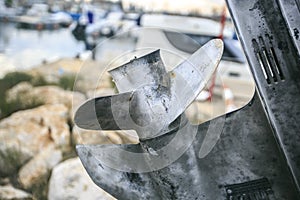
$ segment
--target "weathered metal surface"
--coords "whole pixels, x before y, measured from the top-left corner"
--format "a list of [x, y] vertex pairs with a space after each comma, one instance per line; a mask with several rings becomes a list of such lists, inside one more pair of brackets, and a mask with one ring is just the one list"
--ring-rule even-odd
[[136, 58], [125, 64], [121, 66], [109, 71], [115, 83], [119, 93], [131, 92], [137, 89], [141, 88], [146, 85], [161, 85], [169, 88], [170, 83], [170, 79], [160, 56], [160, 49], [139, 58]]
[[[125, 165], [134, 162], [138, 165], [143, 162], [135, 162], [134, 157], [128, 157], [127, 151], [140, 154], [147, 152], [145, 146], [155, 152], [144, 157], [144, 164], [150, 168], [156, 164], [155, 158], [160, 156], [158, 150], [162, 148], [171, 141], [178, 134], [188, 138], [182, 140], [178, 140], [178, 144], [174, 144], [174, 149], [190, 137], [187, 130], [183, 131], [174, 131], [170, 133], [151, 140], [142, 141], [141, 144], [133, 145], [81, 145], [77, 146], [77, 151], [80, 158], [90, 176], [96, 184], [114, 196], [119, 199], [201, 199], [205, 200], [218, 199], [225, 199], [226, 195], [225, 186], [231, 184], [239, 183], [266, 177], [272, 184], [275, 199], [297, 199], [296, 189], [291, 178], [287, 167], [284, 158], [280, 153], [275, 139], [267, 118], [263, 110], [260, 100], [256, 94], [252, 101], [245, 107], [237, 112], [232, 113], [225, 115], [225, 122], [220, 139], [210, 153], [205, 158], [199, 158], [199, 153], [206, 135], [210, 133], [210, 127], [219, 120], [222, 116], [197, 127], [197, 133], [192, 143], [183, 155], [179, 157], [176, 161], [161, 169], [144, 173], [130, 173], [130, 169], [127, 171], [120, 171], [108, 166], [113, 162], [117, 165]], [[196, 128], [188, 123], [184, 126], [191, 128]], [[120, 149], [124, 150], [123, 153], [117, 153]], [[154, 165], [150, 164], [152, 159], [154, 159]]]
[[288, 26], [288, 30], [297, 50], [299, 57], [300, 55], [300, 1], [298, 0], [280, 0], [282, 1], [278, 1], [278, 3], [282, 12], [282, 14]]
[[209, 42], [193, 54], [190, 58], [179, 65], [168, 74], [165, 70], [158, 51], [152, 53], [141, 58], [132, 60], [131, 62], [111, 71], [111, 73], [120, 92], [125, 92], [118, 95], [105, 97], [101, 97], [94, 99], [88, 101], [79, 108], [75, 115], [75, 122], [79, 127], [87, 129], [106, 130], [117, 130], [119, 129], [128, 130], [132, 129], [136, 131], [140, 139], [147, 139], [156, 137], [170, 131], [169, 126], [188, 106], [196, 97], [205, 86], [218, 65], [223, 52], [223, 44], [221, 40], [216, 39]]
[[[251, 102], [242, 109], [217, 118], [198, 126], [193, 126], [186, 121], [184, 116], [180, 116], [173, 124], [173, 128], [169, 132], [147, 140], [141, 140], [140, 144], [134, 145], [77, 145], [77, 151], [87, 171], [95, 183], [119, 199], [229, 199], [237, 196], [246, 199], [300, 199], [299, 192], [300, 168], [300, 133], [300, 90], [299, 73], [300, 60], [297, 44], [291, 31], [295, 27], [290, 27], [293, 23], [288, 21], [294, 19], [285, 12], [291, 1], [261, 0], [240, 1], [236, 0], [227, 0], [228, 6], [235, 23], [240, 39], [257, 85], [257, 90]], [[231, 193], [237, 191], [227, 191], [234, 185], [251, 186], [252, 190], [259, 192], [240, 194]], [[269, 184], [264, 189], [252, 184], [260, 181], [263, 177]], [[162, 80], [164, 76], [157, 76], [161, 78], [149, 80]], [[133, 84], [132, 89], [139, 86]], [[267, 189], [268, 193], [260, 191]], [[284, 10], [283, 15], [280, 9]]]
[[[291, 30], [300, 29], [300, 24], [295, 24], [300, 18], [296, 19], [299, 14], [299, 1], [283, 0], [253, 0], [249, 1], [227, 0], [228, 6], [234, 21], [241, 43], [243, 47], [256, 82], [256, 85], [261, 98], [262, 103], [281, 151], [285, 158], [286, 163], [291, 173], [286, 176], [292, 175], [295, 183], [300, 191], [300, 120], [300, 83], [299, 79], [300, 75], [300, 61], [299, 42], [296, 36]], [[292, 6], [294, 9], [286, 10]]]

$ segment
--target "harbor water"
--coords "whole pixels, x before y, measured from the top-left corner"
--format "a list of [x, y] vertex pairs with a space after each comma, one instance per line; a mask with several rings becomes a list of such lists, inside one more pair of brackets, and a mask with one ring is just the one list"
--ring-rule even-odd
[[85, 46], [83, 41], [79, 41], [75, 39], [71, 32], [70, 28], [62, 28], [55, 30], [35, 30], [23, 29], [17, 28], [17, 24], [13, 23], [0, 22], [0, 76], [3, 76], [7, 71], [27, 69], [35, 66], [41, 63], [45, 62], [49, 62], [65, 57], [74, 57], [81, 53], [85, 50]]

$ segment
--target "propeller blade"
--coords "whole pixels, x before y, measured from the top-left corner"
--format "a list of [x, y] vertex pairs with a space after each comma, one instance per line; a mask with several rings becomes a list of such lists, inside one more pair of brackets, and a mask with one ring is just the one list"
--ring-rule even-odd
[[119, 67], [109, 71], [120, 93], [126, 92], [133, 91], [137, 89], [146, 85], [163, 85], [167, 87], [169, 84], [169, 77], [165, 69], [165, 67], [160, 56], [160, 49], [139, 58], [136, 58], [125, 64]]
[[95, 98], [87, 101], [82, 105], [78, 109], [75, 114], [74, 121], [77, 126], [84, 129], [97, 130], [120, 130], [120, 128], [115, 120], [114, 121], [115, 117], [111, 107], [114, 105], [115, 107], [119, 107], [123, 105], [127, 105], [132, 94], [131, 92], [127, 92], [129, 93], [124, 93], [116, 95], [101, 97]]
[[199, 94], [204, 88], [208, 82], [215, 71], [221, 59], [223, 52], [223, 41], [219, 39], [215, 39], [210, 41], [203, 46], [198, 50], [190, 57], [186, 60], [180, 64], [173, 70], [169, 72], [171, 79], [171, 89], [170, 87], [171, 95], [170, 112], [173, 115], [169, 115], [169, 121], [175, 120], [192, 102]]
[[216, 69], [221, 58], [223, 50], [223, 42], [218, 39], [210, 41], [193, 54], [189, 59], [180, 64], [173, 70], [167, 74], [159, 55], [159, 51], [156, 51], [143, 57], [110, 71], [115, 80], [118, 87], [123, 93], [116, 95], [104, 97], [99, 97], [88, 101], [79, 108], [75, 115], [75, 122], [80, 128], [96, 130], [128, 130], [132, 129], [136, 131], [140, 139], [147, 139], [156, 137], [162, 135], [170, 130], [169, 126], [175, 119], [179, 117], [205, 86]]

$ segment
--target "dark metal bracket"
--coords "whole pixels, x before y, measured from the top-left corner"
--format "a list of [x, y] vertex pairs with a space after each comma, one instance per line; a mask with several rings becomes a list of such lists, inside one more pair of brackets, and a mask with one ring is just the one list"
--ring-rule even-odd
[[[96, 184], [114, 196], [119, 199], [217, 199], [236, 198], [228, 190], [242, 185], [243, 193], [237, 194], [238, 198], [255, 199], [299, 199], [300, 167], [300, 83], [299, 79], [300, 75], [299, 43], [295, 29], [299, 30], [299, 23], [295, 24], [292, 20], [300, 20], [291, 16], [299, 16], [299, 1], [294, 0], [252, 0], [248, 1], [232, 0], [226, 0], [236, 27], [239, 38], [243, 47], [253, 75], [256, 82], [257, 89], [251, 102], [242, 109], [217, 118], [198, 126], [194, 126], [188, 123], [184, 123], [176, 129], [172, 129], [167, 133], [150, 139], [144, 140], [135, 145], [120, 145], [116, 147], [133, 153], [151, 152], [150, 149], [158, 150], [169, 143], [179, 133], [183, 140], [190, 139], [189, 130], [198, 129], [192, 143], [176, 161], [161, 169], [143, 173], [136, 173], [116, 170], [106, 165], [99, 159], [101, 152], [109, 152], [114, 149], [109, 145], [77, 145], [77, 151], [80, 158], [90, 176]], [[208, 133], [221, 133], [216, 144], [209, 154], [203, 156], [199, 154]], [[253, 190], [261, 196], [255, 196], [244, 190], [258, 183], [261, 178], [265, 178], [263, 184]], [[120, 153], [111, 157], [111, 162], [126, 161], [126, 157]], [[145, 158], [150, 169], [155, 158], [155, 154]], [[298, 6], [293, 8], [289, 14], [287, 10], [292, 5]], [[264, 187], [263, 192], [259, 193], [260, 187]]]

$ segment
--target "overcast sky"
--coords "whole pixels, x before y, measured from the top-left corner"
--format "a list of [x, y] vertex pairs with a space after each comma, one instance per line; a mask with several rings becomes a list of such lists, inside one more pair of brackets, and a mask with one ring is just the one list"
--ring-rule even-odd
[[123, 0], [123, 5], [126, 7], [132, 4], [142, 8], [147, 11], [164, 11], [166, 10], [172, 12], [186, 13], [195, 11], [203, 14], [220, 13], [225, 5], [225, 1], [223, 0], [142, 0], [144, 1], [138, 0]]

